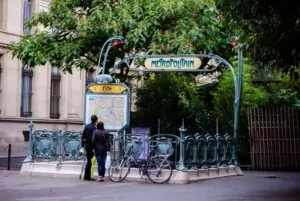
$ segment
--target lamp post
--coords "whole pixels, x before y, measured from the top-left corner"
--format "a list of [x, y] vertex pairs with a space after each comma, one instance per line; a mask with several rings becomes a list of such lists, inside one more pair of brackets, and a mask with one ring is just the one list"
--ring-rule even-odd
[[[112, 47], [118, 47], [122, 44], [124, 43], [124, 38], [121, 36], [115, 36], [110, 38], [103, 44], [103, 45], [101, 49], [98, 61], [98, 65], [97, 66], [99, 70], [101, 69], [100, 67], [102, 55], [103, 55], [104, 48], [107, 46], [107, 48], [104, 56], [103, 65], [102, 74], [105, 74], [105, 70], [106, 64], [107, 56], [109, 52]], [[100, 70], [99, 73], [97, 74], [100, 74]]]
[[26, 162], [33, 162], [33, 138], [32, 140], [33, 136], [32, 135], [33, 131], [33, 127], [34, 125], [32, 121], [31, 120], [29, 126], [28, 124], [29, 130], [29, 137], [28, 148], [28, 152], [27, 156], [23, 162], [25, 163]]
[[239, 130], [240, 106], [241, 107], [242, 88], [243, 76], [243, 55], [242, 44], [239, 44], [237, 43], [238, 37], [235, 36], [228, 39], [228, 44], [232, 47], [237, 47], [238, 53], [238, 69], [237, 82], [237, 86], [235, 86], [235, 92], [234, 111], [234, 138], [233, 155], [233, 159], [232, 159], [234, 164], [238, 164], [237, 159], [237, 137]]

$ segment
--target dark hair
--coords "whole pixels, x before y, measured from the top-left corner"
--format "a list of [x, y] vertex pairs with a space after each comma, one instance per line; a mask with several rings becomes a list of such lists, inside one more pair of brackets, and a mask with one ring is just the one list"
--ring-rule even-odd
[[98, 121], [97, 128], [99, 130], [104, 130], [104, 124], [101, 120], [99, 123]]
[[96, 123], [96, 122], [98, 119], [99, 118], [95, 115], [92, 115], [91, 117], [91, 121], [92, 123]]

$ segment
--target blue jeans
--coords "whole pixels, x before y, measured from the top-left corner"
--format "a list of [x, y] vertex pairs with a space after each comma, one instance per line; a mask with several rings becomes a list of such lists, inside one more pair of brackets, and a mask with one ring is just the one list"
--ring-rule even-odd
[[107, 154], [106, 151], [104, 152], [96, 153], [96, 158], [98, 166], [98, 172], [99, 176], [104, 177], [105, 175], [105, 166], [106, 158]]

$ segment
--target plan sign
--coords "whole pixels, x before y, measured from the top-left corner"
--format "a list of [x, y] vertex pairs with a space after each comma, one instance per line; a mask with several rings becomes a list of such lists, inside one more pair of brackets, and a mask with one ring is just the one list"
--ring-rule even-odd
[[90, 119], [91, 115], [97, 115], [99, 121], [103, 121], [106, 129], [112, 131], [119, 130], [129, 123], [130, 101], [129, 100], [130, 95], [128, 92], [128, 88], [122, 85], [114, 84], [96, 84], [88, 87], [85, 97], [85, 124], [90, 123]]
[[169, 57], [164, 58], [147, 58], [145, 61], [145, 68], [151, 70], [160, 69], [169, 70], [188, 69], [192, 70], [193, 69], [197, 69], [201, 66], [201, 62], [200, 58], [196, 57], [185, 57], [187, 58], [181, 57]]

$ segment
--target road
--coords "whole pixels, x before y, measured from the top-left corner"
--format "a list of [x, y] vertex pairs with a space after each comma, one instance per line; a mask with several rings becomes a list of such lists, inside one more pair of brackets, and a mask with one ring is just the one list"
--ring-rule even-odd
[[[20, 170], [22, 165], [22, 163], [26, 157], [24, 156], [21, 156], [17, 157], [11, 157], [10, 165], [10, 169], [13, 170]], [[0, 157], [0, 170], [7, 170], [8, 166], [8, 158], [6, 157]]]
[[145, 201], [181, 201], [185, 200], [192, 201], [249, 201], [300, 201], [300, 173], [282, 173], [260, 172], [245, 172], [243, 176], [230, 177], [219, 179], [208, 180], [197, 183], [185, 185], [159, 185], [139, 183], [114, 183], [107, 181], [103, 183], [82, 181], [73, 179], [49, 178], [18, 176], [15, 172], [0, 171], [0, 201], [96, 201], [121, 201], [134, 201], [138, 200]]

